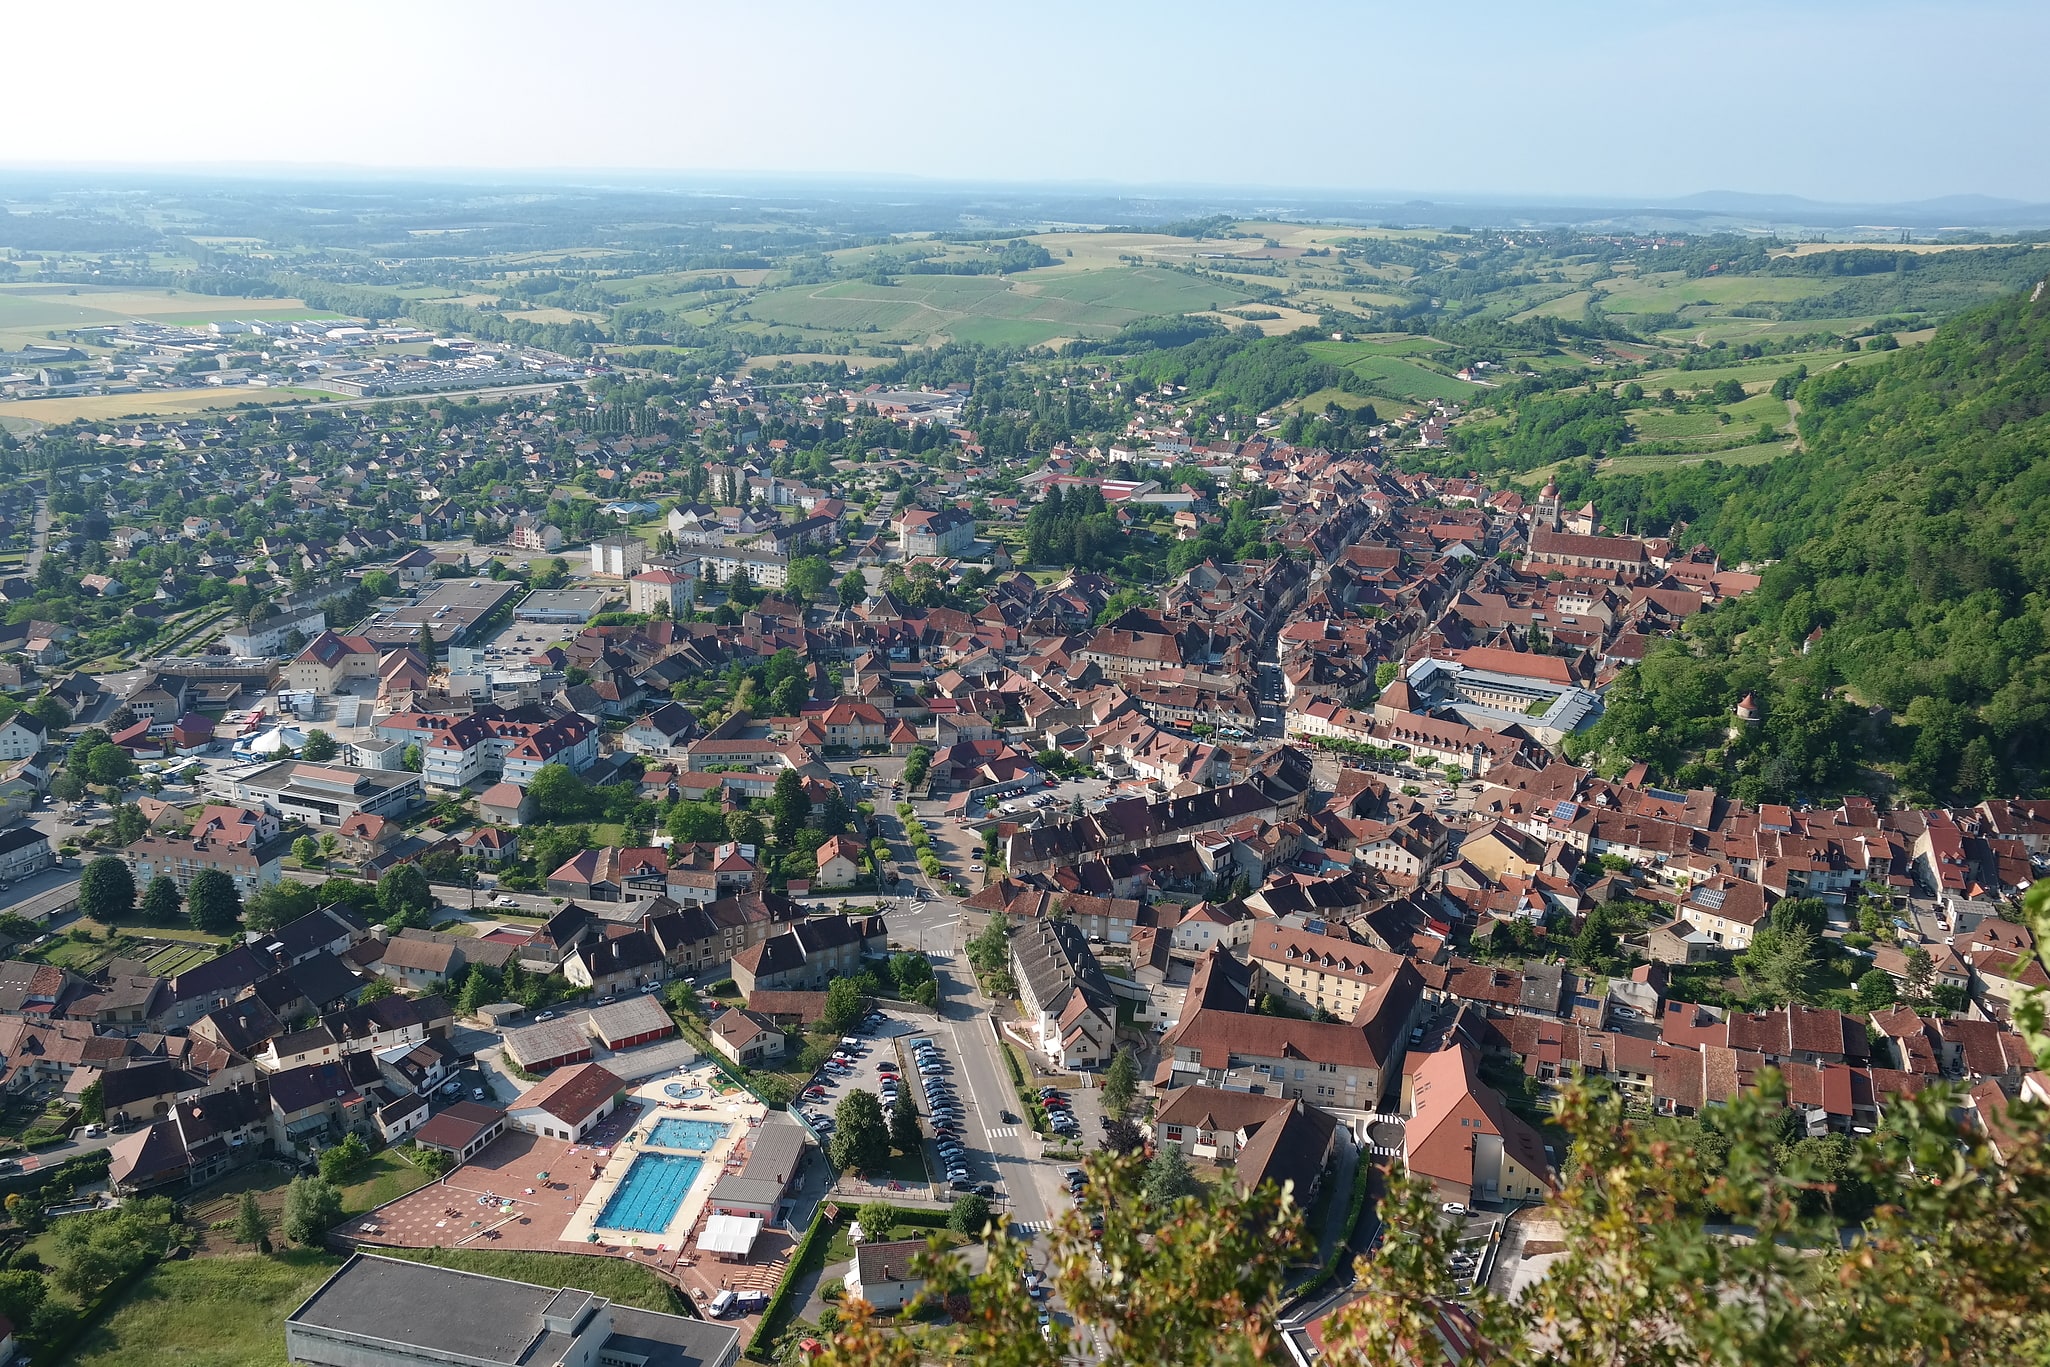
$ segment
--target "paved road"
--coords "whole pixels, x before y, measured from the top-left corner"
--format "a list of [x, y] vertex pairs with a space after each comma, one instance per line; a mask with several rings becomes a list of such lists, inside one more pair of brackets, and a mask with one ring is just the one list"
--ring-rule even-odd
[[[1023, 1117], [991, 1025], [988, 1004], [976, 990], [971, 969], [957, 955], [934, 964], [943, 986], [942, 1025], [952, 1038], [944, 1048], [955, 1071], [956, 1086], [968, 1118], [968, 1143], [984, 1154], [1010, 1204], [1011, 1219], [1037, 1232], [1045, 1230], [1056, 1211], [1054, 1167], [1038, 1160], [1040, 1142]], [[1008, 1125], [1001, 1118], [1005, 1109], [1022, 1118]]]
[[51, 516], [47, 498], [39, 497], [36, 499], [30, 547], [24, 557], [23, 568], [25, 577], [33, 582], [37, 575], [48, 544], [51, 522]]

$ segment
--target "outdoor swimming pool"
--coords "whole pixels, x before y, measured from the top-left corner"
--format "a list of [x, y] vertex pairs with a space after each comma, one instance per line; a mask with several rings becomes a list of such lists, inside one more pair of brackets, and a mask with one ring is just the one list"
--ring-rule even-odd
[[636, 1156], [622, 1180], [607, 1201], [594, 1224], [600, 1228], [656, 1233], [666, 1231], [702, 1168], [702, 1160], [671, 1153], [644, 1152]]
[[665, 1094], [673, 1099], [683, 1099], [688, 1100], [700, 1098], [707, 1094], [707, 1090], [701, 1086], [687, 1086], [681, 1083], [669, 1083], [664, 1088]]
[[728, 1123], [694, 1119], [674, 1118], [661, 1118], [654, 1123], [646, 1142], [653, 1146], [697, 1152], [708, 1152], [716, 1140], [726, 1135], [729, 1128]]

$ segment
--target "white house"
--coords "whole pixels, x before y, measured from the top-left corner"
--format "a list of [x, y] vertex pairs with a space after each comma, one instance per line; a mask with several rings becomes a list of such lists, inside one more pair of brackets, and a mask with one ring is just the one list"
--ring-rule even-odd
[[508, 1111], [512, 1128], [535, 1134], [576, 1143], [614, 1111], [627, 1084], [600, 1064], [588, 1063], [580, 1066], [560, 1068], [522, 1095]]
[[41, 750], [45, 742], [45, 730], [41, 722], [26, 713], [17, 713], [0, 726], [0, 761], [15, 761], [33, 757]]

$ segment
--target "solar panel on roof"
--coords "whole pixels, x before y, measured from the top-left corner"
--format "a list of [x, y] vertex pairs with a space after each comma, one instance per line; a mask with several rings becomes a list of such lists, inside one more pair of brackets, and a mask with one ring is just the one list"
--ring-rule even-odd
[[1724, 903], [1726, 890], [1719, 887], [1708, 887], [1699, 890], [1694, 897], [1695, 903], [1705, 909], [1720, 910]]
[[1577, 803], [1570, 801], [1561, 801], [1554, 807], [1553, 816], [1555, 820], [1571, 820], [1577, 812]]
[[1685, 795], [1649, 787], [1646, 791], [1648, 795], [1657, 799], [1677, 803], [1685, 803]]

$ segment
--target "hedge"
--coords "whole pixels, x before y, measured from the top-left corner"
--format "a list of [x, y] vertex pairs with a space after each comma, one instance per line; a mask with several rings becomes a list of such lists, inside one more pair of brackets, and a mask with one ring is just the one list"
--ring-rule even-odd
[[1347, 1216], [1339, 1238], [1330, 1256], [1326, 1259], [1317, 1276], [1298, 1290], [1297, 1296], [1308, 1296], [1318, 1293], [1331, 1282], [1351, 1253], [1350, 1240], [1362, 1216], [1373, 1170], [1370, 1151], [1362, 1150], [1358, 1156]]
[[1035, 1131], [1044, 1137], [1049, 1127], [1045, 1109], [1024, 1073], [1017, 1057], [1014, 1046], [999, 1032], [998, 1041], [1016, 1091]]
[[0, 1176], [0, 1196], [15, 1193], [39, 1192], [45, 1187], [68, 1181], [74, 1186], [84, 1182], [95, 1181], [107, 1176], [111, 1163], [110, 1150], [101, 1149], [74, 1158], [52, 1168], [41, 1168]]
[[789, 1313], [792, 1289], [799, 1277], [807, 1272], [809, 1262], [816, 1256], [822, 1269], [825, 1246], [831, 1237], [824, 1232], [831, 1227], [825, 1216], [828, 1201], [822, 1200], [815, 1210], [813, 1218], [787, 1264], [784, 1275], [770, 1301], [746, 1350], [747, 1356], [769, 1362], [775, 1336], [780, 1332]]

